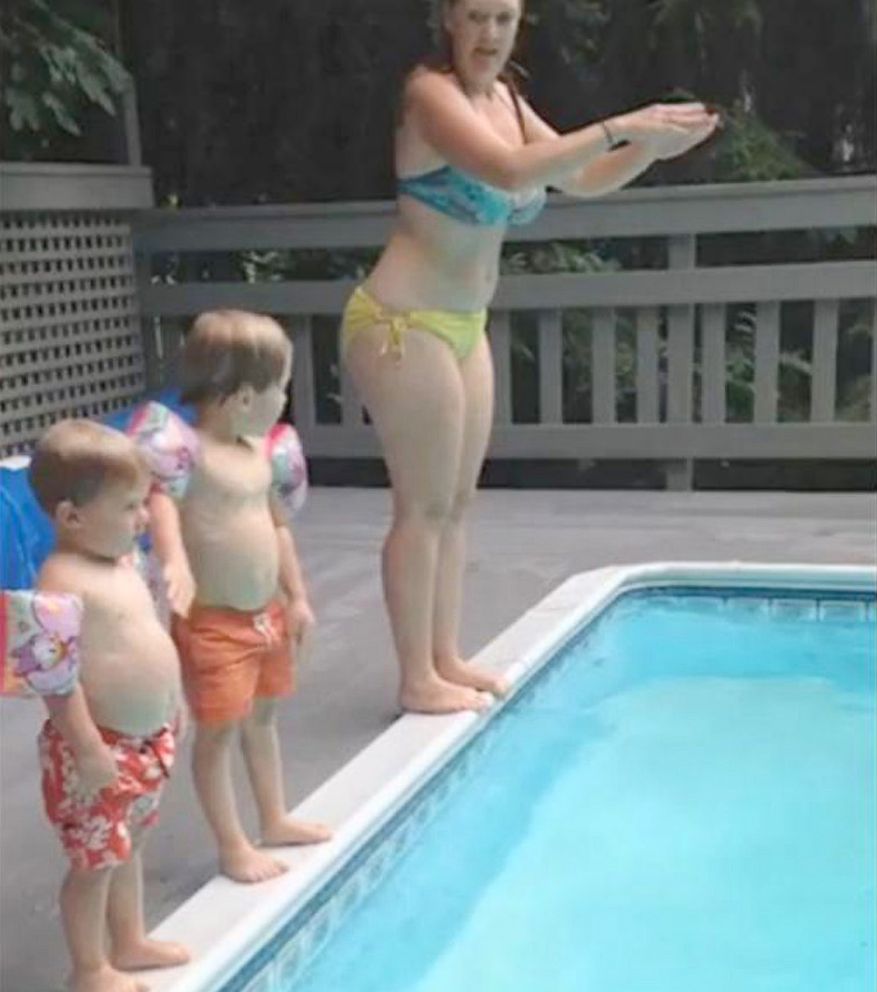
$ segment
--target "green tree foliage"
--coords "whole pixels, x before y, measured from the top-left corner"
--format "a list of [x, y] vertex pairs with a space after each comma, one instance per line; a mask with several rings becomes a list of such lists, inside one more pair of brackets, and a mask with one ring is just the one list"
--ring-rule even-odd
[[91, 105], [111, 116], [115, 114], [114, 97], [126, 87], [128, 76], [126, 71], [110, 51], [104, 39], [111, 35], [113, 22], [102, 5], [72, 0], [4, 0], [0, 22], [0, 111], [3, 119], [4, 157], [14, 159], [57, 157], [60, 149], [82, 135], [84, 119]]
[[[529, 0], [531, 27], [524, 52], [534, 68], [531, 92], [538, 106], [550, 111], [551, 119], [563, 127], [658, 98], [693, 95], [724, 108], [728, 124], [720, 140], [680, 161], [653, 168], [645, 179], [654, 183], [764, 179], [873, 170], [875, 166], [875, 0], [596, 0]], [[550, 73], [534, 69], [551, 65]]]

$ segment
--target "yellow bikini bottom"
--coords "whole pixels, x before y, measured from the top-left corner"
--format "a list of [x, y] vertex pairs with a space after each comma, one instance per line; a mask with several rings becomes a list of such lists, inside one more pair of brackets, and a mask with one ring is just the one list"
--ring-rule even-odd
[[351, 339], [360, 331], [368, 327], [386, 325], [388, 336], [381, 353], [392, 353], [398, 360], [402, 357], [404, 350], [403, 336], [408, 330], [416, 329], [435, 335], [447, 343], [461, 361], [470, 354], [479, 338], [484, 332], [487, 320], [487, 310], [471, 311], [417, 310], [391, 311], [384, 307], [361, 286], [352, 293], [343, 314], [341, 332], [342, 350], [346, 349]]

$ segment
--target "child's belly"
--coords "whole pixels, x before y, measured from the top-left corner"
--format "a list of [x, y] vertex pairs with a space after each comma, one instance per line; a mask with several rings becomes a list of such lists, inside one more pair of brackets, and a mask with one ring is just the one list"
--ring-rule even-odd
[[119, 632], [100, 650], [83, 645], [87, 652], [82, 680], [92, 717], [97, 725], [133, 735], [150, 735], [174, 719], [179, 705], [180, 693], [179, 663], [176, 650], [166, 631], [156, 622], [146, 625], [131, 625]]
[[193, 514], [186, 522], [185, 542], [196, 587], [196, 601], [202, 605], [225, 606], [241, 610], [256, 610], [262, 608], [277, 595], [279, 568], [277, 532], [269, 512], [265, 509], [240, 512], [226, 519], [222, 527], [199, 526], [200, 521]]

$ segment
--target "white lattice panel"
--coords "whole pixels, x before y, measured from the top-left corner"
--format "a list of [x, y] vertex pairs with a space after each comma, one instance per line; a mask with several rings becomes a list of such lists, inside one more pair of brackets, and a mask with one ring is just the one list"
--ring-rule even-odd
[[27, 450], [50, 424], [65, 416], [98, 417], [126, 405], [143, 394], [144, 372], [130, 227], [125, 218], [94, 214], [26, 214], [0, 216], [0, 456]]

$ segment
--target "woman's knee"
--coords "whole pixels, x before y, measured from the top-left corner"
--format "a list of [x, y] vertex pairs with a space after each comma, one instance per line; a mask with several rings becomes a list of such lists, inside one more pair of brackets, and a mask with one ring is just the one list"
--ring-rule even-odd
[[469, 488], [457, 492], [453, 495], [448, 516], [449, 521], [453, 523], [459, 523], [465, 515], [473, 502], [475, 495], [475, 489]]
[[394, 517], [396, 524], [415, 524], [430, 528], [441, 528], [450, 518], [454, 508], [454, 496], [450, 493], [445, 494], [436, 494], [396, 501]]

